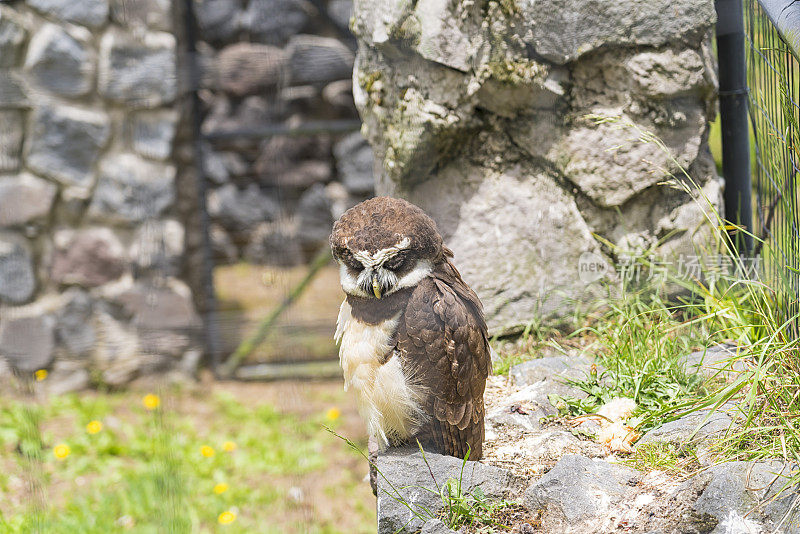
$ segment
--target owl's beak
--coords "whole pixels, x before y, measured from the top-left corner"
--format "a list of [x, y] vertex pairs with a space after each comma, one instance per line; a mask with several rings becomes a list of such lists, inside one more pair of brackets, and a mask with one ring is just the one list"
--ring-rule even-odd
[[377, 274], [373, 274], [372, 279], [372, 286], [373, 292], [376, 298], [380, 299], [381, 297], [381, 290]]

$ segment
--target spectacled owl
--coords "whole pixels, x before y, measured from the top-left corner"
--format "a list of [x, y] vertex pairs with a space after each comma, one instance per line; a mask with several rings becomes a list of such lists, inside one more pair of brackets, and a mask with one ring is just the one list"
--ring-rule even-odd
[[477, 296], [465, 283], [452, 261], [453, 253], [443, 243], [434, 221], [418, 207], [404, 200], [378, 196], [363, 202], [345, 212], [334, 225], [330, 240], [333, 256], [339, 264], [341, 285], [346, 295], [340, 309], [335, 337], [340, 346], [339, 356], [345, 379], [345, 389], [354, 391], [360, 413], [371, 437], [375, 438], [381, 448], [419, 441], [427, 449], [462, 458], [470, 451], [469, 460], [481, 459], [484, 434], [484, 389], [490, 366], [490, 350], [482, 306]]

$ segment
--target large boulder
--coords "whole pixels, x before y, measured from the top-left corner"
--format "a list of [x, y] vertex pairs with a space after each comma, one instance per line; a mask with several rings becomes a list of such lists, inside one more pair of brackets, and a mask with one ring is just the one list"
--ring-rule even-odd
[[[629, 252], [652, 249], [666, 260], [707, 244], [710, 232], [703, 212], [721, 206], [721, 187], [706, 143], [716, 81], [709, 39], [714, 20], [713, 6], [703, 0], [612, 3], [575, 0], [456, 2], [383, 0], [377, 2], [355, 1], [352, 27], [359, 41], [353, 80], [354, 100], [364, 121], [363, 133], [374, 149], [376, 193], [404, 197], [421, 206], [435, 219], [463, 275], [485, 303], [488, 324], [494, 332], [526, 322], [532, 315], [559, 316], [605, 292], [600, 278], [614, 277], [613, 256], [601, 243], [606, 240]], [[690, 193], [659, 184], [688, 171]], [[592, 264], [591, 276], [578, 271], [583, 264]], [[661, 139], [663, 146], [652, 141], [649, 132]]]

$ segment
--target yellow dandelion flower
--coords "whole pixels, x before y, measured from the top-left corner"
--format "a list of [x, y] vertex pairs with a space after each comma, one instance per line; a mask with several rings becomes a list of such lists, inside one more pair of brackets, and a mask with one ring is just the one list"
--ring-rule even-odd
[[58, 460], [62, 460], [66, 458], [71, 453], [70, 447], [66, 444], [57, 444], [53, 449], [53, 454]]
[[225, 525], [234, 522], [236, 519], [236, 514], [231, 511], [224, 511], [219, 515], [218, 520], [219, 524]]
[[94, 420], [89, 422], [86, 426], [86, 431], [90, 434], [96, 434], [101, 431], [103, 427], [102, 422]]
[[150, 411], [157, 409], [160, 405], [160, 397], [155, 394], [148, 394], [144, 396], [142, 401], [145, 408]]
[[326, 418], [330, 421], [334, 421], [338, 419], [341, 415], [341, 411], [337, 408], [335, 407], [331, 407], [333, 408], [328, 409], [326, 413]]
[[226, 452], [233, 452], [237, 447], [236, 443], [232, 441], [225, 441], [222, 446], [223, 450]]
[[34, 376], [36, 381], [42, 381], [46, 379], [48, 375], [48, 371], [45, 369], [39, 369], [34, 372]]
[[200, 452], [204, 457], [209, 458], [213, 457], [215, 455], [215, 451], [212, 447], [207, 445], [203, 445], [200, 449]]
[[213, 489], [214, 493], [219, 495], [225, 492], [229, 489], [229, 487], [227, 483], [222, 482], [216, 484]]

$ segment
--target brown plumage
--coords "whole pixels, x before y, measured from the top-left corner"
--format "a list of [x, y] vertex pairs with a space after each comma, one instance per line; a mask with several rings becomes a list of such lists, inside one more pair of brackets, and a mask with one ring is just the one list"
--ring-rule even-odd
[[491, 367], [486, 325], [478, 297], [465, 283], [451, 261], [453, 254], [444, 244], [434, 222], [417, 207], [403, 200], [380, 196], [361, 203], [345, 213], [335, 224], [331, 238], [332, 249], [341, 266], [342, 285], [347, 295], [340, 314], [336, 337], [341, 343], [340, 356], [347, 386], [355, 389], [361, 412], [371, 433], [385, 444], [394, 445], [419, 440], [425, 448], [462, 458], [468, 453], [472, 461], [481, 458], [484, 433], [484, 387]]

